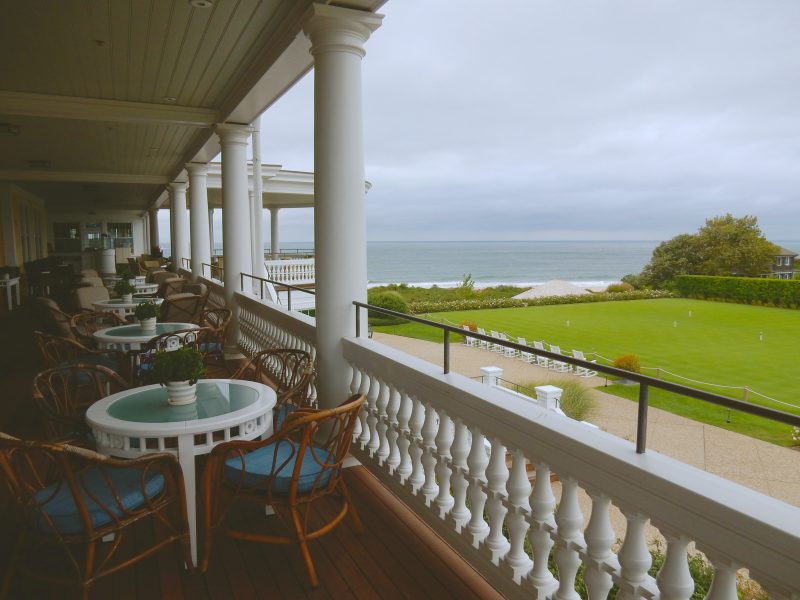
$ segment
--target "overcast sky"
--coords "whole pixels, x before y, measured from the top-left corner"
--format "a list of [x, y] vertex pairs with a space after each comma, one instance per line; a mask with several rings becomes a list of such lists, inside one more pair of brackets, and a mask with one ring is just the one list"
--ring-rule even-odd
[[[517, 0], [391, 0], [383, 7], [384, 23], [368, 42], [363, 67], [366, 176], [374, 184], [367, 198], [369, 240], [522, 240], [611, 239], [659, 240], [695, 230], [709, 217], [727, 212], [756, 215], [766, 236], [778, 240], [800, 239], [800, 4], [797, 0], [619, 0]], [[313, 170], [313, 72], [262, 117], [263, 161], [290, 169]], [[281, 242], [313, 239], [311, 209], [281, 211]]]

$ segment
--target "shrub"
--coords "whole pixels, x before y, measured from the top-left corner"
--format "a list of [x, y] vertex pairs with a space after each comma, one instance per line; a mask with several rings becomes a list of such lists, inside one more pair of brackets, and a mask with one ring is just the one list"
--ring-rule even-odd
[[168, 382], [187, 381], [193, 384], [205, 374], [202, 354], [199, 349], [191, 346], [185, 346], [172, 351], [160, 351], [156, 353], [153, 362], [153, 379], [163, 385]]
[[[550, 383], [563, 390], [559, 404], [562, 411], [569, 417], [579, 421], [586, 420], [593, 413], [596, 408], [596, 401], [591, 395], [591, 391], [581, 381], [569, 379]], [[533, 390], [535, 387], [546, 384], [539, 382], [525, 382], [524, 387]]]
[[[368, 293], [368, 304], [375, 306], [402, 313], [409, 313], [408, 305], [399, 293], [391, 291]], [[369, 323], [372, 325], [393, 325], [405, 323], [408, 320], [397, 317], [382, 314], [375, 311], [369, 311]]]
[[685, 297], [728, 301], [758, 305], [790, 307], [800, 304], [800, 281], [770, 278], [725, 277], [704, 276], [677, 276], [674, 281], [674, 287], [679, 294]]
[[478, 326], [476, 322], [466, 320], [462, 320], [458, 325], [458, 327], [463, 329], [464, 326], [467, 326], [471, 331], [476, 332], [477, 332], [477, 330]]
[[629, 292], [634, 290], [634, 286], [629, 283], [624, 282], [622, 283], [618, 283], [609, 285], [606, 290], [606, 293], [614, 293]]
[[634, 354], [624, 354], [613, 359], [613, 366], [617, 368], [636, 373], [640, 373], [641, 369], [640, 360], [638, 356]]

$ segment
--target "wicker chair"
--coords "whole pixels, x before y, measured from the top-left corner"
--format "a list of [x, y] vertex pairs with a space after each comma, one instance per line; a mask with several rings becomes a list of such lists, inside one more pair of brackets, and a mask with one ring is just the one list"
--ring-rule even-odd
[[33, 338], [45, 366], [49, 368], [67, 366], [78, 363], [97, 364], [104, 366], [116, 372], [125, 378], [129, 379], [129, 366], [130, 362], [124, 352], [113, 350], [99, 350], [86, 347], [76, 340], [48, 334], [38, 331], [33, 331]]
[[205, 298], [201, 296], [193, 294], [176, 294], [164, 300], [160, 307], [160, 311], [159, 322], [198, 323], [201, 315]]
[[199, 324], [203, 327], [211, 328], [214, 332], [214, 338], [215, 350], [224, 354], [224, 348], [227, 331], [232, 315], [232, 310], [224, 308], [215, 308], [202, 311]]
[[255, 381], [268, 385], [276, 391], [277, 399], [274, 414], [276, 428], [280, 428], [289, 413], [298, 408], [306, 407], [310, 404], [311, 388], [315, 373], [312, 359], [309, 353], [301, 350], [289, 349], [270, 349], [258, 353], [245, 363], [232, 375], [232, 379], [238, 379]]
[[[366, 399], [365, 395], [354, 395], [337, 408], [325, 410], [299, 409], [287, 417], [286, 426], [266, 440], [228, 442], [220, 444], [213, 449], [206, 464], [203, 483], [205, 542], [200, 562], [200, 571], [206, 571], [216, 536], [221, 535], [244, 540], [283, 544], [298, 543], [305, 563], [311, 585], [317, 587], [318, 579], [307, 542], [328, 533], [350, 513], [356, 531], [362, 531], [363, 527], [341, 474], [343, 461], [349, 450], [358, 413]], [[266, 504], [274, 508], [281, 515], [289, 530], [284, 534], [265, 534], [239, 529], [225, 517], [233, 513], [240, 502], [250, 502], [262, 507]], [[334, 516], [318, 528], [312, 529], [312, 506], [317, 499], [335, 495], [341, 503], [341, 509], [331, 512]]]
[[[217, 376], [225, 378], [229, 375], [224, 368], [224, 355], [223, 348], [216, 344], [216, 333], [212, 328], [203, 327], [196, 329], [185, 329], [163, 334], [151, 339], [142, 349], [139, 355], [138, 380], [141, 384], [155, 383], [150, 374], [152, 370], [152, 363], [157, 352], [174, 350], [184, 346], [193, 346], [198, 348], [203, 356], [203, 362], [207, 372], [206, 377], [213, 377]], [[220, 366], [224, 371], [219, 371]]]
[[53, 299], [42, 297], [37, 297], [32, 299], [34, 309], [41, 326], [48, 333], [63, 337], [74, 338], [70, 325], [71, 315], [61, 310], [58, 304]]
[[96, 348], [97, 343], [92, 333], [102, 329], [126, 324], [126, 321], [115, 313], [109, 312], [96, 311], [94, 312], [84, 312], [74, 315], [70, 320], [70, 328], [72, 333], [77, 340], [85, 346], [89, 348]]
[[62, 366], [51, 368], [37, 374], [34, 378], [32, 388], [33, 399], [42, 419], [47, 439], [51, 440], [78, 440], [84, 443], [90, 440], [90, 432], [85, 420], [85, 414], [88, 407], [98, 400], [112, 394], [129, 388], [128, 382], [110, 369], [100, 365], [79, 363], [69, 366]]
[[[67, 445], [17, 440], [0, 432], [0, 467], [13, 500], [14, 517], [21, 530], [15, 546], [9, 552], [9, 566], [0, 588], [0, 597], [7, 597], [12, 578], [17, 574], [43, 581], [57, 588], [60, 596], [65, 586], [78, 587], [84, 600], [97, 580], [130, 566], [173, 543], [178, 543], [185, 564], [191, 564], [187, 515], [182, 473], [175, 457], [170, 454], [149, 454], [134, 460], [115, 460], [85, 449]], [[129, 551], [128, 538], [137, 539], [136, 529], [129, 527], [146, 519], [158, 524], [155, 539], [134, 556]], [[44, 563], [43, 557], [63, 559], [61, 564]], [[103, 543], [102, 539], [113, 534], [114, 543]]]
[[79, 287], [74, 290], [74, 300], [75, 304], [79, 309], [93, 311], [94, 309], [94, 302], [111, 299], [107, 288], [99, 286], [89, 286], [85, 287]]

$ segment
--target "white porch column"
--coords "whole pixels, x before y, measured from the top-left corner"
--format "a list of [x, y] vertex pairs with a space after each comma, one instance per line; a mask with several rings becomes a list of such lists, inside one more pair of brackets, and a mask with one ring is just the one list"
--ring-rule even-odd
[[207, 174], [207, 165], [199, 163], [187, 163], [186, 167], [189, 177], [191, 242], [191, 268], [193, 279], [202, 276], [203, 263], [210, 264], [210, 243], [208, 237], [210, 235], [208, 219]]
[[147, 213], [143, 213], [141, 216], [142, 228], [142, 247], [138, 253], [139, 254], [146, 254], [150, 246], [149, 227], [149, 217]]
[[279, 254], [279, 239], [278, 218], [279, 208], [270, 207], [270, 230], [271, 235], [270, 239], [271, 243], [271, 259], [277, 259]]
[[[342, 355], [341, 340], [355, 332], [355, 300], [366, 301], [367, 283], [365, 187], [361, 90], [361, 62], [365, 52], [363, 46], [383, 17], [370, 13], [314, 3], [304, 31], [311, 41], [311, 52], [315, 60], [314, 115], [315, 130], [314, 151], [315, 193], [316, 311], [319, 403], [321, 408], [335, 407], [348, 397], [351, 370]], [[366, 335], [366, 311], [362, 311], [362, 330]]]
[[239, 331], [235, 298], [235, 293], [240, 290], [240, 273], [251, 273], [250, 236], [247, 160], [246, 151], [247, 139], [251, 130], [249, 126], [234, 124], [217, 125], [217, 133], [220, 139], [222, 160], [223, 245], [224, 267], [224, 285], [226, 306], [233, 311], [233, 317], [228, 329], [225, 350], [226, 356], [233, 357], [239, 355], [238, 342]]
[[252, 266], [254, 275], [265, 277], [264, 254], [263, 213], [263, 191], [261, 169], [260, 126], [261, 121], [260, 117], [253, 122], [252, 143], [253, 195], [253, 214], [252, 218], [253, 230], [252, 243], [253, 251]]
[[215, 243], [214, 215], [214, 209], [210, 208], [208, 212], [209, 228], [210, 256], [214, 257]]
[[182, 259], [190, 257], [189, 248], [189, 222], [186, 201], [186, 196], [187, 182], [174, 182], [170, 184], [172, 191], [172, 202], [171, 206], [173, 218], [173, 235], [172, 246], [173, 266], [175, 271], [183, 267]]
[[148, 248], [148, 253], [155, 246], [160, 246], [159, 232], [158, 225], [158, 209], [149, 209], [149, 221], [150, 225], [149, 229], [150, 237], [149, 241], [150, 245], [150, 248]]

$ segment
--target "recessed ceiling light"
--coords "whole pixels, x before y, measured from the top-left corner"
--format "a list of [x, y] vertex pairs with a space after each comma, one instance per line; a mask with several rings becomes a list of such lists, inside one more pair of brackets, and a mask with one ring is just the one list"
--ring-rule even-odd
[[213, 2], [210, 0], [189, 0], [190, 5], [197, 8], [210, 8], [213, 6]]
[[178, 100], [174, 97], [166, 96], [162, 98], [162, 101], [165, 103], [174, 103]]
[[19, 135], [21, 130], [19, 126], [9, 123], [0, 123], [0, 135]]

